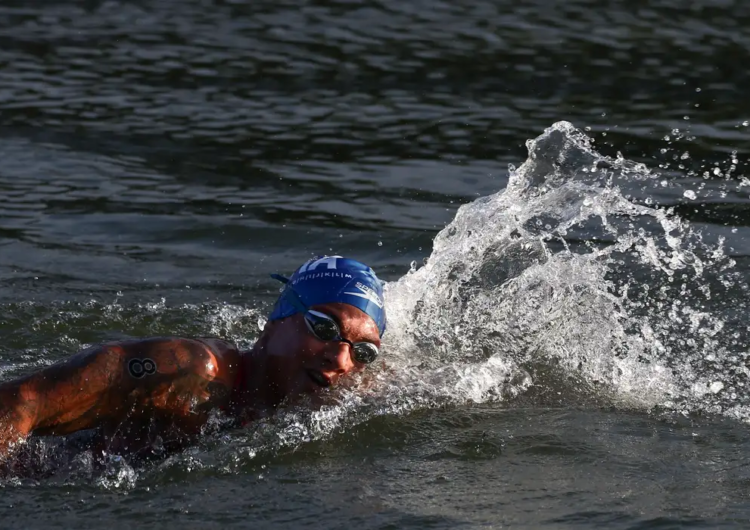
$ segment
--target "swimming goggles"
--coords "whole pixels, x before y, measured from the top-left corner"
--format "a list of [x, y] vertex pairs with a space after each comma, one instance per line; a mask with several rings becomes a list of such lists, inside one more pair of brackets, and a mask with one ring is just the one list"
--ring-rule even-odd
[[276, 274], [271, 274], [271, 277], [286, 284], [285, 292], [281, 294], [284, 296], [289, 292], [288, 300], [303, 314], [305, 322], [310, 332], [317, 338], [323, 341], [337, 341], [349, 344], [352, 350], [354, 360], [362, 364], [370, 364], [379, 356], [379, 348], [374, 344], [370, 342], [358, 342], [354, 343], [342, 337], [338, 323], [331, 317], [321, 312], [309, 309], [302, 301], [300, 297], [289, 283], [289, 280], [283, 276]]

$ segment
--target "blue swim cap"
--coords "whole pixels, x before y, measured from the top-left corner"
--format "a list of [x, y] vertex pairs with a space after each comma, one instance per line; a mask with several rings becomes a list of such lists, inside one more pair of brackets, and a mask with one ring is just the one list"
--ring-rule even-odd
[[[281, 319], [301, 312], [300, 304], [289, 300], [295, 294], [287, 292], [291, 288], [306, 307], [320, 304], [340, 302], [349, 304], [360, 309], [372, 318], [376, 324], [381, 338], [386, 328], [386, 316], [384, 307], [383, 290], [382, 284], [372, 269], [359, 261], [338, 256], [325, 256], [311, 259], [297, 269], [287, 281], [287, 287], [279, 297], [268, 320], [271, 321]], [[271, 275], [284, 281], [283, 277]]]

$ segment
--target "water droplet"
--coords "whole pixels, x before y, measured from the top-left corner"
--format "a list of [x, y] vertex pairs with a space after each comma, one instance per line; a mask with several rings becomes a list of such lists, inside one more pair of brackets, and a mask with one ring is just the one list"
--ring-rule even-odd
[[701, 88], [696, 88], [695, 91], [697, 92], [701, 92]]
[[378, 241], [378, 243], [377, 243], [379, 247], [382, 247], [383, 244], [382, 241]]
[[680, 158], [682, 160], [684, 160], [689, 158], [689, 154], [687, 151], [683, 153]]
[[690, 120], [690, 117], [686, 115], [686, 116], [683, 117], [684, 120]]
[[742, 125], [746, 127], [749, 125], [750, 125], [750, 121], [746, 121], [748, 120], [742, 122]]
[[697, 196], [695, 192], [691, 190], [686, 190], [683, 194], [683, 196], [691, 200], [695, 200]]

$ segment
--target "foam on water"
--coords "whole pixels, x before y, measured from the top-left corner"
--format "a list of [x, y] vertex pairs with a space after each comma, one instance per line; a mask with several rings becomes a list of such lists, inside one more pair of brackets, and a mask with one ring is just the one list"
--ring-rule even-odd
[[[431, 256], [386, 288], [389, 323], [384, 345], [386, 367], [368, 371], [359, 383], [332, 393], [323, 407], [286, 410], [243, 431], [210, 435], [205, 444], [166, 460], [148, 472], [151, 477], [170, 470], [205, 468], [235, 473], [262, 451], [276, 451], [328, 436], [379, 415], [401, 414], [419, 408], [493, 401], [509, 407], [532, 404], [557, 405], [572, 401], [671, 413], [712, 412], [750, 421], [750, 408], [744, 392], [750, 372], [746, 366], [747, 327], [743, 325], [745, 286], [718, 238], [713, 240], [676, 216], [669, 208], [657, 208], [650, 196], [636, 202], [623, 189], [636, 183], [645, 191], [661, 177], [642, 165], [597, 154], [587, 136], [561, 121], [527, 144], [530, 158], [512, 172], [507, 189], [460, 207], [454, 220], [436, 236]], [[63, 338], [67, 328], [88, 327], [93, 343], [97, 332], [119, 326], [131, 334], [213, 334], [232, 339], [247, 347], [257, 335], [260, 311], [227, 305], [171, 308], [163, 303], [131, 308], [115, 304], [72, 308], [34, 320], [34, 325], [55, 326]], [[132, 487], [138, 474], [120, 457], [107, 454], [99, 466], [84, 465], [79, 453], [69, 466], [107, 488]], [[49, 446], [40, 441], [33, 450], [45, 468], [50, 468]], [[37, 310], [19, 305], [15, 309], [21, 320]]]
[[738, 328], [725, 338], [726, 317], [718, 306], [712, 311], [712, 295], [730, 295], [740, 304], [747, 287], [731, 274], [734, 262], [726, 256], [721, 245], [708, 246], [700, 233], [667, 210], [629, 201], [620, 185], [660, 178], [642, 165], [598, 155], [587, 137], [563, 121], [528, 143], [529, 159], [512, 173], [507, 189], [461, 207], [452, 223], [437, 235], [430, 259], [387, 288], [390, 321], [389, 350], [397, 365], [433, 367], [459, 362], [465, 366], [464, 375], [443, 381], [444, 391], [464, 393], [458, 400], [482, 401], [509, 393], [502, 378], [475, 378], [475, 370], [502, 362], [506, 373], [523, 372], [521, 391], [539, 384], [555, 387], [561, 393], [590, 393], [620, 406], [718, 412], [748, 420], [747, 407], [738, 396], [748, 374]]

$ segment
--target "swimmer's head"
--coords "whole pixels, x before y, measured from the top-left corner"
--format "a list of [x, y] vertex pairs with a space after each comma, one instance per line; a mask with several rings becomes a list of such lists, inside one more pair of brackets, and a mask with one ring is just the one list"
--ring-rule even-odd
[[311, 259], [297, 269], [289, 279], [276, 275], [272, 276], [288, 285], [279, 297], [268, 320], [273, 321], [282, 319], [301, 312], [310, 307], [324, 304], [341, 303], [355, 307], [370, 317], [376, 325], [380, 336], [385, 332], [386, 322], [382, 283], [370, 267], [356, 260], [337, 256], [325, 256]]
[[285, 285], [254, 348], [257, 365], [251, 372], [259, 379], [255, 388], [263, 388], [260, 399], [274, 405], [301, 395], [314, 395], [327, 388], [337, 386], [344, 376], [362, 371], [377, 359], [386, 325], [382, 284], [368, 266], [358, 261], [337, 256], [327, 256], [310, 260], [297, 269], [290, 278], [272, 274]]

